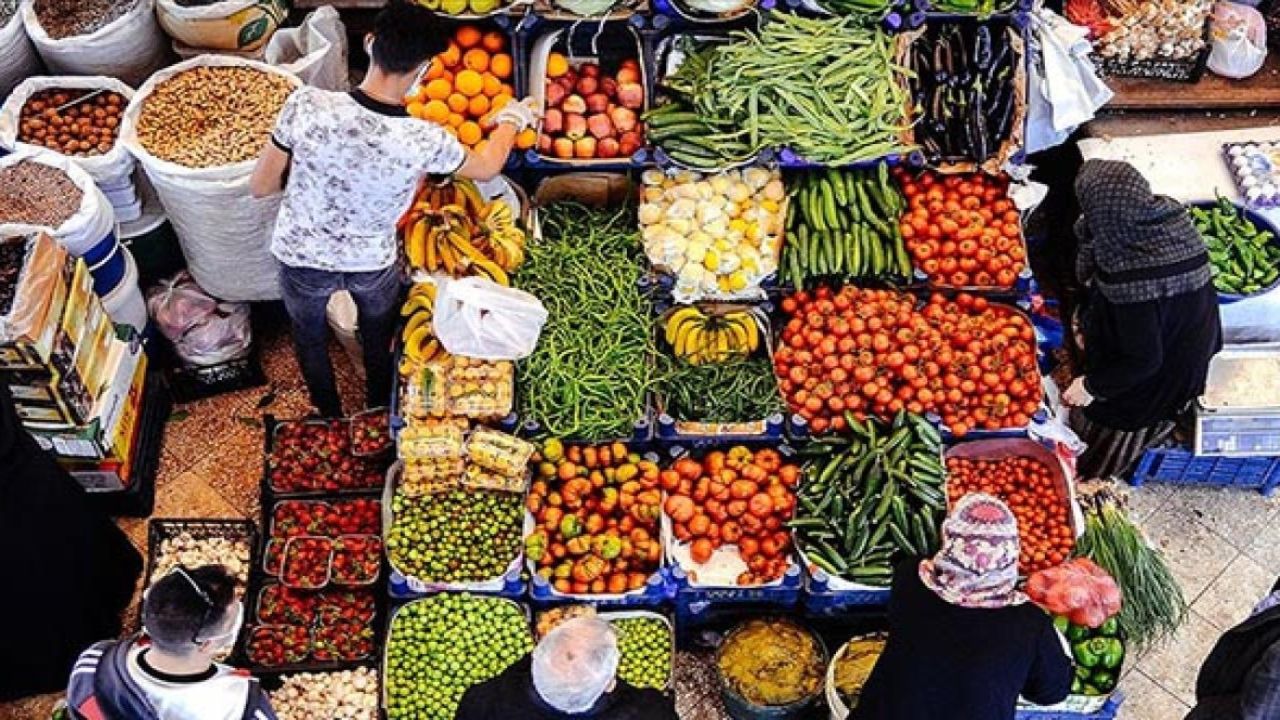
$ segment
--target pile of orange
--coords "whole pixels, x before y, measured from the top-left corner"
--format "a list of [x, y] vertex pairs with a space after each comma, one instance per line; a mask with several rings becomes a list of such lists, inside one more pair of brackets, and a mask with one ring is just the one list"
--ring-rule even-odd
[[[407, 99], [407, 110], [412, 116], [439, 124], [466, 146], [478, 150], [483, 148], [490, 127], [489, 116], [514, 98], [514, 89], [512, 85], [513, 63], [505, 35], [495, 30], [486, 31], [477, 26], [467, 24], [457, 29], [446, 51], [434, 58], [420, 85]], [[529, 129], [518, 135], [517, 146], [522, 149], [532, 147], [536, 139], [536, 131]]]

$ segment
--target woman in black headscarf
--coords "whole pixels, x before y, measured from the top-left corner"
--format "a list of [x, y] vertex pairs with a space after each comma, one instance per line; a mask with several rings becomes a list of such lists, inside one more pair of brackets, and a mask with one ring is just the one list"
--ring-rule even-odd
[[1203, 393], [1209, 362], [1223, 344], [1218, 309], [1206, 248], [1184, 207], [1169, 197], [1153, 195], [1146, 179], [1128, 163], [1092, 159], [1083, 165], [1075, 183], [1082, 215], [1075, 227], [1081, 244], [1076, 267], [1080, 279], [1087, 288], [1087, 300], [1079, 315], [1085, 358], [1084, 371], [1063, 394], [1064, 403], [1073, 407], [1072, 424], [1088, 448], [1079, 459], [1079, 475], [1090, 479], [1126, 475], [1145, 450], [1166, 440], [1190, 402]]
[[0, 642], [0, 701], [63, 689], [78, 654], [93, 642], [120, 634], [122, 611], [130, 601], [141, 566], [141, 558], [122, 531], [90, 504], [83, 489], [41, 449], [21, 425], [8, 387], [0, 382], [0, 560], [8, 584], [0, 595], [0, 618], [4, 618], [4, 642]]

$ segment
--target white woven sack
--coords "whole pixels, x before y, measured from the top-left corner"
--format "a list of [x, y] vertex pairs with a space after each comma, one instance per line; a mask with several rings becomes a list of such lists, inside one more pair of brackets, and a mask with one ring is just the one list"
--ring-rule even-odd
[[[17, 141], [22, 108], [33, 94], [48, 89], [65, 89], [90, 91], [104, 88], [122, 95], [126, 101], [132, 98], [134, 90], [115, 78], [99, 76], [42, 76], [29, 78], [17, 86], [0, 108], [0, 147], [11, 150], [17, 148], [43, 148]], [[119, 187], [131, 184], [129, 180], [135, 164], [132, 155], [119, 141], [106, 154], [95, 156], [66, 156], [85, 170], [100, 187]]]
[[136, 132], [137, 120], [146, 101], [160, 83], [187, 70], [198, 67], [249, 67], [287, 77], [296, 85], [301, 85], [295, 76], [262, 63], [217, 55], [203, 55], [159, 71], [140, 87], [126, 110], [119, 139], [137, 159], [154, 187], [179, 240], [191, 274], [202, 288], [218, 299], [239, 302], [279, 299], [278, 264], [268, 249], [280, 201], [279, 195], [259, 199], [251, 197], [249, 182], [255, 163], [253, 159], [234, 164], [204, 168], [191, 168], [158, 158], [145, 149], [139, 141]]
[[176, 41], [188, 46], [213, 51], [253, 51], [265, 44], [289, 12], [283, 0], [222, 0], [200, 5], [184, 5], [176, 0], [156, 0], [156, 15], [161, 28]]
[[113, 208], [85, 171], [65, 156], [44, 149], [26, 148], [0, 158], [0, 169], [29, 160], [54, 167], [63, 171], [82, 194], [80, 206], [72, 216], [56, 228], [22, 223], [0, 223], [0, 238], [26, 235], [38, 232], [47, 232], [73, 255], [80, 256], [117, 229]]
[[39, 58], [23, 26], [21, 13], [15, 12], [6, 24], [0, 28], [0, 94], [6, 95], [23, 80], [40, 72], [42, 68]]
[[33, 0], [23, 0], [19, 11], [26, 31], [40, 56], [51, 72], [82, 75], [101, 75], [119, 78], [134, 87], [169, 60], [169, 44], [155, 17], [153, 0], [136, 0], [136, 4], [122, 16], [89, 34], [52, 39], [42, 27], [34, 11]]
[[294, 73], [306, 84], [328, 90], [346, 91], [349, 85], [348, 72], [348, 49], [346, 32], [335, 8], [325, 5], [307, 16], [299, 27], [278, 30], [267, 43], [264, 61]]

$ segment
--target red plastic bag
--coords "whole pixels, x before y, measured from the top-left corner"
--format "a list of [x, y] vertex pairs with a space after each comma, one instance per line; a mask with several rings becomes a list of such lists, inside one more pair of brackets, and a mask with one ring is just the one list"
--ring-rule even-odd
[[1025, 590], [1031, 600], [1054, 615], [1066, 615], [1073, 624], [1096, 628], [1120, 610], [1122, 600], [1118, 586], [1108, 573], [1088, 558], [1075, 558], [1061, 565], [1032, 574], [1028, 579]]

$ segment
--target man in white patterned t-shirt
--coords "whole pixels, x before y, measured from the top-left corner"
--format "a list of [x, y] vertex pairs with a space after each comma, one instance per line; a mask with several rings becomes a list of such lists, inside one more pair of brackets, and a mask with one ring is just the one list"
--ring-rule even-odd
[[510, 102], [494, 115], [495, 126], [483, 151], [469, 151], [440, 125], [408, 116], [402, 101], [435, 55], [447, 48], [448, 34], [423, 7], [394, 0], [379, 13], [364, 45], [371, 58], [369, 71], [357, 89], [345, 94], [303, 86], [287, 100], [251, 179], [251, 190], [257, 198], [284, 191], [270, 249], [281, 264], [281, 293], [291, 320], [295, 350], [314, 406], [321, 415], [335, 417], [343, 414], [327, 349], [326, 309], [330, 296], [345, 288], [356, 303], [366, 377], [367, 406], [385, 405], [390, 400], [392, 371], [391, 347], [402, 278], [397, 262], [396, 222], [410, 206], [420, 181], [428, 174], [452, 174], [483, 181], [499, 174], [519, 132], [534, 122], [528, 102]]

